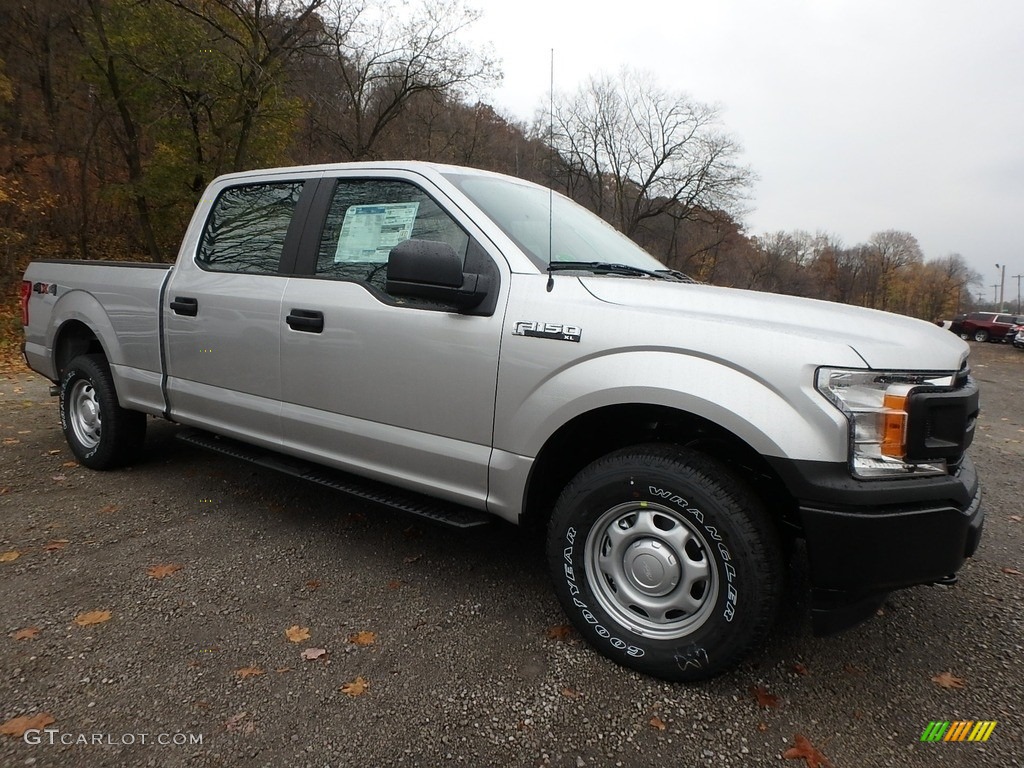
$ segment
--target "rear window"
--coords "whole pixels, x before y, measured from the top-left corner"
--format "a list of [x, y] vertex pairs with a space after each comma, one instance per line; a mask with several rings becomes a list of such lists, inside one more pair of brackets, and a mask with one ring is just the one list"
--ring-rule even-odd
[[257, 184], [233, 187], [224, 190], [218, 197], [207, 221], [199, 245], [196, 260], [200, 267], [211, 271], [234, 272], [254, 274], [277, 274], [286, 237], [304, 182], [292, 182]]

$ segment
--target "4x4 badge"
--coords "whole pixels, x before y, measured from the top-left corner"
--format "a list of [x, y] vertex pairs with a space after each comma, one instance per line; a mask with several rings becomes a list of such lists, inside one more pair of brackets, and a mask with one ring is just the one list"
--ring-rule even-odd
[[580, 342], [581, 336], [581, 328], [576, 326], [551, 323], [528, 321], [519, 321], [514, 324], [512, 335], [524, 336], [574, 342]]

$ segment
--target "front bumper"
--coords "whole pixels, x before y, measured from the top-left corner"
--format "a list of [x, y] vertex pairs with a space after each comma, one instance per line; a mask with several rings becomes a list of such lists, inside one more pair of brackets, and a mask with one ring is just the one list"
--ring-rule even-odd
[[845, 465], [816, 462], [779, 462], [776, 468], [798, 501], [800, 523], [807, 547], [813, 596], [812, 616], [816, 633], [825, 634], [851, 626], [870, 616], [889, 590], [946, 580], [977, 550], [984, 521], [978, 477], [970, 458], [966, 456], [954, 475], [901, 480], [861, 481], [851, 478]]

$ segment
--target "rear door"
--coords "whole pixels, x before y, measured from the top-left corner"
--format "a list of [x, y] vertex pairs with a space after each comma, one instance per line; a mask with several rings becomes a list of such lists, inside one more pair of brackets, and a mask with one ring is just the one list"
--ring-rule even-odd
[[289, 176], [231, 183], [211, 191], [218, 196], [190, 256], [180, 258], [164, 299], [164, 313], [169, 399], [173, 419], [266, 445], [278, 446], [281, 438], [280, 415], [281, 382], [280, 357], [282, 299], [295, 256], [304, 216], [316, 184]]
[[[500, 255], [484, 246], [480, 231], [439, 190], [417, 174], [391, 170], [374, 175], [354, 172], [322, 180], [314, 210], [321, 211], [323, 227], [310, 227], [300, 253], [299, 275], [287, 284], [282, 307], [282, 423], [285, 444], [290, 451], [313, 456], [339, 467], [477, 507], [484, 507], [492, 437], [499, 343], [510, 272]], [[493, 287], [488, 299], [476, 314], [460, 314], [455, 307], [435, 302], [390, 296], [386, 290], [387, 258], [390, 248], [409, 238], [447, 242], [462, 257], [465, 270], [488, 275]]]

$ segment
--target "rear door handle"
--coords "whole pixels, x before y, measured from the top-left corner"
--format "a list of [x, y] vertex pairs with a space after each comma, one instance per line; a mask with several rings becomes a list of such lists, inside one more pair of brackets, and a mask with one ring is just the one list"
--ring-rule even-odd
[[170, 303], [170, 309], [179, 315], [196, 316], [198, 311], [198, 302], [196, 298], [182, 297], [176, 297]]
[[324, 326], [324, 317], [322, 312], [312, 310], [296, 309], [292, 308], [287, 316], [286, 321], [291, 329], [298, 331], [317, 333], [322, 333]]

